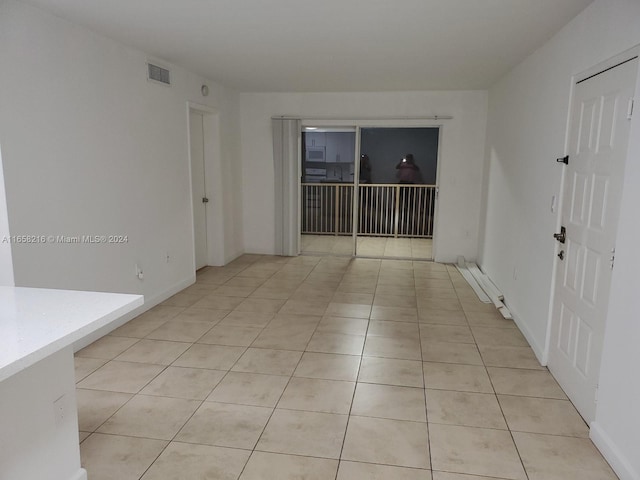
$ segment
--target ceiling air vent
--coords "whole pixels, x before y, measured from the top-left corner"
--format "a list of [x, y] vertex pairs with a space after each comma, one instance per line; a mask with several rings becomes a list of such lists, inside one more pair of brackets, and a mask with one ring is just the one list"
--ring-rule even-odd
[[148, 79], [162, 83], [170, 86], [170, 71], [162, 67], [149, 63], [148, 64]]

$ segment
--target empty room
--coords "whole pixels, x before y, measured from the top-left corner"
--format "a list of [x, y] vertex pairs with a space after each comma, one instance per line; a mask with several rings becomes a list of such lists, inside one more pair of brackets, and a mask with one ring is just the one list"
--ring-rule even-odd
[[640, 117], [634, 104], [640, 93], [640, 3], [636, 0], [549, 0], [247, 1], [0, 0], [0, 480], [387, 480], [640, 480], [640, 380], [634, 369], [640, 362], [640, 308], [637, 206], [640, 202]]

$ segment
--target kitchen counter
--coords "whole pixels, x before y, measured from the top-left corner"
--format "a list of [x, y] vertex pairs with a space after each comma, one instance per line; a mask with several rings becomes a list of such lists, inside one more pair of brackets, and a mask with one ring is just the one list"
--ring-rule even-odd
[[11, 376], [45, 358], [49, 355], [76, 342], [142, 304], [143, 296], [134, 295], [12, 287], [0, 287], [0, 381]]
[[143, 304], [143, 296], [133, 295], [12, 287], [0, 287], [0, 426], [0, 478], [15, 480], [45, 479], [50, 480], [83, 480], [88, 477], [80, 465], [77, 410], [75, 395], [73, 344], [109, 324]]

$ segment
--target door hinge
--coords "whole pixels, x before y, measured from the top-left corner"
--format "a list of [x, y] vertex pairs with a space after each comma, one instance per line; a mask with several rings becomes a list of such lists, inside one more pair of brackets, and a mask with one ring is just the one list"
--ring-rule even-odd
[[634, 99], [633, 97], [629, 99], [627, 115], [627, 119], [630, 120], [631, 120], [633, 114], [634, 104]]
[[599, 384], [596, 384], [595, 386], [594, 399], [594, 403], [598, 403], [599, 398]]
[[564, 163], [564, 164], [568, 165], [569, 159], [569, 155], [565, 155], [567, 156], [561, 157], [556, 159], [556, 162], [560, 163]]
[[202, 203], [206, 203], [205, 204], [209, 202], [209, 199], [207, 197], [203, 197], [202, 199]]

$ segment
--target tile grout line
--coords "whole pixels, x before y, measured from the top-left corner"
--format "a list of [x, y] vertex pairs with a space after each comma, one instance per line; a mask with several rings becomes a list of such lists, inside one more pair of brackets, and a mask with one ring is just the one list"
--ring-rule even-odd
[[[431, 441], [431, 431], [428, 411], [427, 390], [426, 380], [424, 376], [424, 357], [422, 343], [422, 329], [420, 329], [420, 323], [418, 322], [418, 330], [420, 347], [421, 361], [421, 368], [423, 383], [423, 387], [425, 411], [425, 417], [427, 429], [427, 440], [429, 460], [429, 466], [431, 473], [432, 478], [433, 476], [433, 459]], [[419, 310], [417, 310], [418, 317], [418, 321], [420, 320], [419, 314]]]
[[[361, 352], [359, 356], [358, 370], [355, 377], [354, 388], [349, 409], [347, 416], [347, 421], [338, 458], [338, 463], [336, 471], [335, 480], [337, 480], [340, 471], [346, 438], [352, 414], [353, 405], [358, 386], [360, 372], [364, 355], [364, 351], [371, 320], [370, 318], [373, 310], [373, 303], [375, 300], [375, 291], [377, 291], [377, 279], [376, 281], [376, 288], [373, 295], [372, 304], [368, 320]], [[376, 278], [378, 279], [380, 269], [378, 269]]]
[[[139, 480], [143, 478], [146, 473], [152, 468], [155, 463], [171, 444], [184, 428], [187, 424], [193, 417], [197, 411], [201, 408], [205, 401], [208, 396], [208, 394], [200, 403], [196, 409], [192, 413], [189, 417], [176, 432], [173, 436], [171, 440], [169, 440], [165, 446], [152, 462], [148, 466], [144, 471], [139, 477]], [[231, 370], [232, 367], [230, 367], [225, 374], [216, 385], [211, 389], [210, 395], [218, 384], [224, 380], [224, 379]], [[176, 358], [174, 361], [163, 370], [163, 372], [177, 360]], [[195, 341], [192, 346], [196, 344]], [[234, 366], [237, 361], [234, 362]], [[235, 275], [231, 277], [232, 279]], [[185, 352], [190, 348], [190, 346]], [[247, 350], [245, 347], [245, 352]], [[181, 354], [178, 358], [180, 358]], [[158, 377], [156, 376], [154, 379]], [[222, 319], [219, 320], [222, 321]], [[137, 395], [140, 393], [136, 394]]]
[[[204, 403], [206, 401], [207, 395], [200, 403], [200, 404], [189, 417], [173, 436], [169, 441], [162, 439], [152, 439], [154, 440], [167, 441], [167, 443], [163, 449], [159, 453], [139, 477], [142, 478], [147, 472], [151, 468], [166, 449], [175, 439], [177, 437], [184, 427], [195, 414]], [[181, 354], [171, 363], [163, 366], [165, 367], [156, 375], [140, 388], [137, 392], [132, 395], [130, 399], [121, 406], [98, 427], [90, 436], [97, 432], [98, 429], [114, 416], [126, 405], [139, 395], [141, 395], [141, 391], [145, 388], [159, 376], [175, 363], [175, 361], [183, 355]], [[191, 307], [185, 307], [182, 311], [177, 313], [176, 315], [169, 319], [161, 325], [158, 328], [170, 321], [181, 313]], [[226, 376], [230, 370], [230, 368], [216, 385], [217, 386]], [[185, 352], [194, 345], [196, 344], [196, 342], [192, 342]], [[217, 322], [210, 328], [212, 328], [219, 323], [222, 319]], [[132, 436], [132, 438], [146, 438], [144, 437], [140, 437]], [[215, 389], [215, 385], [209, 393], [209, 394]], [[156, 330], [158, 329], [156, 329], [149, 333], [151, 334]], [[139, 340], [146, 339], [146, 336]], [[162, 397], [165, 398], [175, 398], [173, 397]], [[185, 342], [176, 342], [179, 343], [187, 343]], [[140, 342], [136, 342], [135, 345]], [[139, 363], [138, 361], [133, 363]], [[115, 433], [110, 435], [116, 435]], [[119, 353], [116, 357], [120, 355]], [[121, 436], [126, 436], [125, 434]], [[115, 360], [115, 358], [111, 360]]]
[[[277, 400], [274, 404], [272, 411], [264, 425], [258, 438], [252, 448], [248, 458], [240, 472], [237, 478], [240, 479], [245, 471], [246, 467], [253, 456], [254, 452], [256, 452], [256, 448], [261, 440], [268, 425], [276, 411], [278, 405], [281, 400], [284, 393], [291, 382], [293, 375], [298, 367], [304, 355], [304, 350], [295, 366], [292, 371], [286, 384]], [[300, 283], [304, 282], [315, 268], [315, 265], [304, 278]], [[283, 308], [286, 302], [279, 308]], [[259, 334], [254, 341], [259, 337]], [[246, 349], [251, 348], [250, 346]]]
[[[483, 363], [483, 367], [491, 386], [496, 402], [497, 403], [506, 426], [513, 444], [526, 479], [529, 479], [529, 475], [523, 461], [522, 457], [518, 448], [510, 426], [504, 413], [502, 405], [498, 398], [493, 381], [490, 375], [484, 358], [480, 352], [481, 356]], [[480, 351], [477, 342], [473, 329], [471, 329], [469, 324], [470, 331], [476, 345], [476, 348]], [[463, 307], [463, 311], [468, 324], [467, 314]]]

